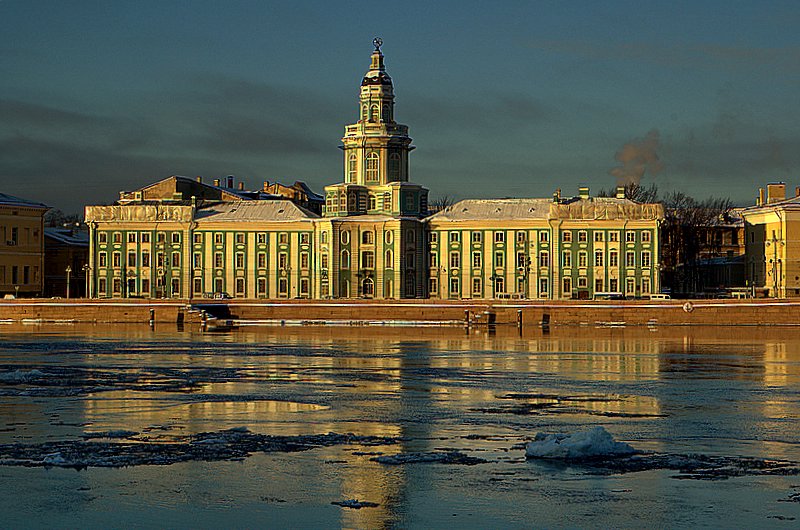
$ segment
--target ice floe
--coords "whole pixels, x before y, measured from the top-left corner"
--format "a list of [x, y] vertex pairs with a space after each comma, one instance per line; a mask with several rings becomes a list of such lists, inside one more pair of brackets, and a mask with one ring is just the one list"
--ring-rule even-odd
[[403, 453], [372, 458], [370, 460], [383, 464], [390, 465], [399, 465], [417, 463], [433, 463], [450, 464], [473, 465], [488, 462], [483, 459], [469, 456], [457, 451], [451, 451], [447, 452], [423, 452]]
[[380, 504], [364, 501], [360, 501], [356, 499], [348, 499], [341, 501], [334, 501], [330, 504], [336, 505], [347, 508], [358, 509], [369, 507], [376, 507]]
[[596, 426], [589, 430], [571, 434], [557, 434], [537, 433], [534, 439], [526, 445], [526, 457], [533, 458], [568, 460], [576, 460], [601, 457], [622, 456], [630, 455], [636, 452], [629, 444], [615, 441], [610, 433], [601, 426]]

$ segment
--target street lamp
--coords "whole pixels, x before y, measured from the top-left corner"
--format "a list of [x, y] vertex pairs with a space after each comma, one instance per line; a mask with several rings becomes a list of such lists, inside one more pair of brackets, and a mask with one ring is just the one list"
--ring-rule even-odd
[[85, 296], [86, 298], [90, 298], [89, 279], [89, 273], [91, 269], [91, 267], [87, 264], [82, 265], [82, 270], [85, 274]]
[[72, 272], [72, 268], [68, 265], [65, 270], [66, 274], [66, 299], [70, 299], [70, 276]]

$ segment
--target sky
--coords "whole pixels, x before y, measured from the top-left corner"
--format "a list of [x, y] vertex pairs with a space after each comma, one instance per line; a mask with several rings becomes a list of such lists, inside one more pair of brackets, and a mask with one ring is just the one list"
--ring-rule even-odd
[[397, 122], [407, 124], [417, 149], [411, 154], [410, 179], [429, 188], [431, 198], [547, 197], [558, 187], [568, 196], [585, 184], [594, 192], [631, 180], [697, 196], [729, 197], [738, 205], [752, 204], [758, 188], [772, 181], [785, 181], [789, 190], [800, 184], [800, 3], [793, 1], [696, 1], [356, 2], [182, 1], [0, 0], [0, 192], [39, 201], [69, 213], [79, 213], [86, 204], [111, 204], [122, 190], [136, 189], [171, 175], [214, 177], [233, 175], [255, 189], [263, 182], [304, 180], [315, 190], [342, 180], [342, 154], [338, 149], [345, 125], [357, 121], [359, 82], [368, 68], [373, 37], [381, 36], [387, 71], [394, 80]]

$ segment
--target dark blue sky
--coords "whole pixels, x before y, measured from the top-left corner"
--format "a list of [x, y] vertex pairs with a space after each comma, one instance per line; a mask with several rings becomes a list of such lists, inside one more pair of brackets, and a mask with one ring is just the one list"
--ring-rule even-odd
[[112, 202], [121, 190], [133, 189], [172, 174], [212, 177], [233, 174], [256, 187], [262, 180], [305, 180], [316, 189], [341, 180], [341, 153], [337, 148], [345, 124], [356, 121], [358, 84], [368, 65], [374, 35], [383, 37], [387, 68], [395, 83], [397, 120], [408, 125], [417, 150], [412, 154], [411, 179], [429, 187], [432, 195], [467, 197], [549, 196], [557, 186], [569, 194], [585, 183], [594, 190], [614, 186], [617, 176], [642, 175], [642, 181], [700, 196], [722, 195], [746, 205], [767, 180], [784, 180], [793, 187], [800, 169], [800, 42], [800, 3], [791, 2], [376, 2], [114, 1], [0, 0], [0, 191], [40, 201], [73, 213], [85, 204]]

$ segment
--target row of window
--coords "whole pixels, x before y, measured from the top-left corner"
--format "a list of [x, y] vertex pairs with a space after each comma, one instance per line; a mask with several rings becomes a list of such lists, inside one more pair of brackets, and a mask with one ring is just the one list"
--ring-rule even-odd
[[[98, 295], [134, 296], [138, 295], [151, 296], [181, 297], [181, 283], [179, 278], [172, 278], [169, 282], [157, 281], [155, 294], [151, 292], [151, 283], [149, 279], [144, 278], [138, 281], [134, 278], [124, 281], [120, 278], [107, 279], [101, 276], [98, 280]], [[246, 294], [246, 278], [236, 278], [234, 282], [234, 295], [243, 298]], [[300, 278], [298, 284], [298, 294], [302, 297], [308, 297], [310, 293], [310, 278]], [[278, 297], [289, 297], [289, 280], [285, 278], [278, 278]], [[255, 283], [257, 296], [266, 296], [268, 291], [267, 278], [257, 278]], [[192, 285], [195, 297], [204, 292], [203, 287], [203, 278], [194, 278]], [[226, 292], [223, 278], [213, 278], [214, 292]], [[323, 290], [327, 293], [327, 285], [323, 285]]]
[[[461, 267], [461, 253], [457, 251], [451, 251], [449, 257], [449, 265], [452, 270]], [[524, 252], [517, 252], [516, 257], [516, 267], [523, 268], [531, 265], [531, 261]], [[539, 251], [538, 256], [538, 267], [550, 267], [550, 255], [548, 251]], [[573, 266], [572, 252], [567, 250], [562, 253], [561, 268], [569, 268]], [[505, 251], [496, 251], [494, 255], [494, 267], [505, 267], [506, 255]], [[650, 268], [652, 263], [650, 251], [642, 251], [639, 265], [643, 268]], [[629, 268], [636, 267], [636, 253], [632, 251], [625, 251], [625, 266]], [[619, 267], [619, 253], [615, 250], [608, 252], [608, 267]], [[472, 253], [472, 268], [478, 268], [482, 267], [484, 253], [477, 251]], [[599, 267], [605, 266], [605, 252], [597, 249], [594, 256], [594, 266]], [[587, 251], [579, 251], [578, 256], [578, 268], [587, 268], [588, 256]], [[429, 267], [438, 267], [438, 254], [432, 251], [429, 255]]]
[[[378, 152], [374, 151], [370, 151], [364, 156], [365, 180], [368, 183], [379, 183], [380, 156]], [[401, 159], [399, 153], [391, 153], [389, 157], [387, 182], [397, 181], [400, 180], [400, 165]], [[348, 158], [347, 178], [346, 182], [353, 183], [357, 181], [358, 169], [358, 158], [356, 154], [350, 154]]]
[[0, 244], [8, 246], [16, 246], [21, 244], [26, 245], [34, 244], [35, 245], [39, 244], [40, 240], [40, 231], [36, 228], [24, 227], [23, 230], [24, 237], [21, 236], [19, 227], [13, 226], [0, 226]]
[[[18, 284], [22, 285], [35, 284], [39, 283], [39, 266], [19, 266], [15, 265], [6, 267], [5, 265], [0, 265], [0, 284], [13, 285]], [[20, 270], [22, 273], [20, 276]]]
[[[149, 243], [151, 234], [150, 232], [127, 232], [127, 243]], [[289, 244], [289, 232], [280, 232], [278, 235], [278, 244]], [[225, 234], [220, 232], [215, 232], [213, 235], [214, 244], [223, 244], [225, 240]], [[235, 233], [234, 239], [236, 244], [246, 244], [246, 233]], [[300, 244], [310, 245], [310, 233], [303, 231], [300, 235]], [[181, 232], [171, 232], [170, 237], [171, 243], [176, 244], [180, 244], [181, 240]], [[256, 233], [256, 240], [258, 244], [267, 244], [267, 233]], [[98, 242], [104, 244], [108, 242], [109, 232], [98, 232]], [[202, 245], [204, 233], [193, 233], [193, 243]], [[122, 232], [114, 232], [111, 234], [113, 243], [122, 243]], [[164, 232], [158, 232], [155, 239], [159, 243], [165, 243], [168, 235]], [[327, 232], [322, 232], [321, 237], [323, 243], [327, 242]]]
[[[626, 278], [624, 282], [625, 289], [624, 294], [629, 295], [645, 295], [651, 293], [651, 278], [643, 278], [639, 281], [634, 278]], [[506, 293], [506, 282], [504, 277], [495, 277], [490, 284], [494, 292], [489, 294], [495, 297]], [[462, 296], [461, 289], [461, 277], [451, 277], [448, 281], [449, 287], [448, 291], [450, 296]], [[471, 278], [471, 297], [483, 297], [483, 278]], [[549, 278], [540, 278], [538, 282], [538, 297], [547, 297], [549, 293]], [[562, 296], [571, 296], [573, 291], [573, 279], [565, 276], [562, 280]], [[429, 293], [434, 296], [439, 296], [439, 279], [433, 276], [429, 281]], [[527, 278], [517, 278], [516, 293], [527, 293], [528, 289]], [[617, 278], [608, 279], [608, 292], [620, 292], [620, 284]], [[595, 279], [594, 292], [606, 292], [606, 282], [602, 279]], [[588, 277], [578, 277], [575, 287], [580, 290], [588, 288]]]
[[[461, 239], [461, 231], [451, 231], [448, 237], [450, 243], [459, 243]], [[497, 230], [494, 234], [494, 243], [504, 243], [506, 238], [506, 232]], [[471, 241], [474, 243], [482, 243], [483, 232], [474, 230], [471, 234]], [[516, 243], [524, 243], [527, 239], [527, 231], [516, 231]], [[562, 242], [573, 242], [573, 235], [572, 231], [562, 231]], [[641, 231], [641, 242], [646, 243], [651, 242], [652, 233], [649, 231]], [[583, 230], [577, 232], [577, 242], [587, 242], [588, 232]], [[626, 242], [636, 242], [636, 231], [625, 231]], [[594, 231], [594, 242], [603, 242], [605, 237], [605, 232], [599, 231]], [[549, 232], [545, 231], [539, 231], [538, 237], [540, 242], [549, 242]], [[619, 232], [612, 231], [607, 233], [609, 242], [618, 242]], [[438, 232], [429, 232], [429, 242], [434, 243], [438, 242]]]

